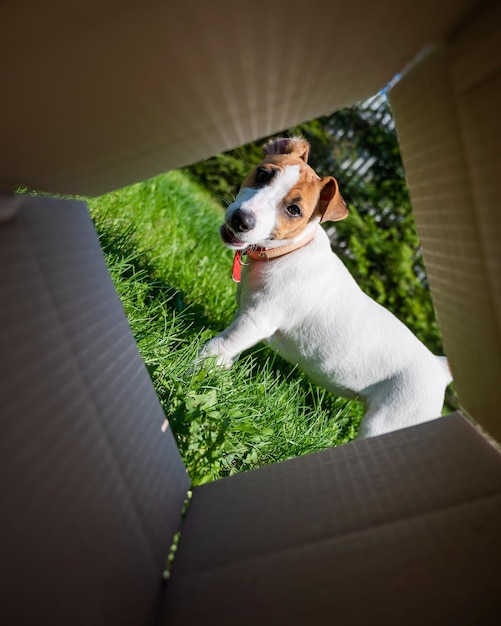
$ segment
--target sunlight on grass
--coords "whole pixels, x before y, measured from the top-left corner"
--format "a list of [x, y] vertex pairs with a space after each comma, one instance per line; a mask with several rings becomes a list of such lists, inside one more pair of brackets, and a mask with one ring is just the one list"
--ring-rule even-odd
[[221, 245], [218, 232], [223, 215], [222, 207], [182, 172], [172, 172], [88, 202], [109, 268], [139, 347], [193, 482], [197, 484], [349, 441], [354, 435], [361, 417], [361, 404], [336, 398], [311, 384], [301, 372], [289, 365], [262, 345], [244, 355], [230, 371], [213, 368], [193, 372], [193, 361], [203, 342], [227, 325], [235, 312], [234, 284], [230, 278], [232, 253]]

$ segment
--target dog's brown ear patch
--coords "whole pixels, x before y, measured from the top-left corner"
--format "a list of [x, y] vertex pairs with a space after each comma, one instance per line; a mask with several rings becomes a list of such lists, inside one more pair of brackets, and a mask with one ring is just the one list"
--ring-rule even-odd
[[324, 178], [321, 180], [322, 186], [319, 201], [319, 210], [321, 218], [320, 222], [333, 221], [339, 221], [347, 217], [349, 212], [344, 200], [340, 194], [338, 184], [335, 178], [329, 176]]
[[294, 137], [290, 138], [278, 138], [271, 140], [263, 146], [263, 150], [264, 156], [287, 154], [294, 154], [306, 163], [307, 163], [309, 154], [310, 146], [308, 142], [303, 137]]

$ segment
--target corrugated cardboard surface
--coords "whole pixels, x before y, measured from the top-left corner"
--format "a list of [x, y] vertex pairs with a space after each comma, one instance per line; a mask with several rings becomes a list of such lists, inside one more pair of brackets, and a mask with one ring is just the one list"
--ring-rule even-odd
[[501, 374], [501, 215], [499, 203], [501, 197], [500, 156], [501, 136], [501, 40], [499, 36], [501, 5], [492, 2], [489, 8], [475, 17], [445, 45], [438, 48], [402, 80], [391, 92], [391, 102], [394, 113], [416, 221], [424, 253], [425, 263], [439, 322], [461, 402], [467, 412], [478, 421], [497, 439], [501, 440], [498, 391]]
[[[2, 624], [153, 624], [162, 598], [162, 624], [473, 624], [498, 624], [500, 611], [501, 472], [499, 455], [461, 417], [453, 416], [403, 431], [281, 464], [195, 489], [171, 580], [161, 599], [160, 576], [189, 482], [170, 433], [160, 434], [163, 416], [108, 275], [88, 215], [80, 203], [28, 198], [15, 221], [0, 225], [1, 489]], [[272, 2], [264, 10], [229, 1], [181, 2], [175, 10], [161, 2], [22, 2], [6, 0], [0, 4], [0, 144], [0, 186], [24, 184], [56, 191], [96, 193], [187, 163], [368, 96], [385, 84], [427, 42], [446, 36], [445, 46], [407, 76], [395, 90], [393, 100], [412, 195], [439, 318], [463, 405], [495, 435], [500, 367], [499, 299], [499, 40], [494, 26], [500, 16], [494, 5], [457, 28], [475, 1], [439, 2]]]
[[38, 3], [28, 0], [3, 0], [0, 4], [0, 74], [2, 81], [0, 104], [0, 187], [24, 185], [54, 192], [96, 194], [190, 163], [353, 103], [376, 93], [428, 43], [451, 31], [471, 10], [475, 0], [329, 0], [278, 0], [255, 6], [229, 0], [183, 0], [175, 4], [156, 0], [47, 0]]
[[0, 224], [0, 399], [2, 430], [0, 440], [1, 543], [2, 595], [0, 618], [1, 624], [145, 624], [155, 612], [164, 564], [181, 512], [189, 481], [171, 432], [161, 433], [163, 414], [130, 331], [123, 310], [105, 265], [93, 227], [84, 203], [26, 197], [15, 220]]
[[271, 466], [194, 489], [165, 602], [162, 624], [335, 624], [418, 624], [496, 624], [499, 617], [501, 586], [501, 545], [498, 537], [501, 524], [501, 457], [460, 415], [451, 415], [430, 423]]

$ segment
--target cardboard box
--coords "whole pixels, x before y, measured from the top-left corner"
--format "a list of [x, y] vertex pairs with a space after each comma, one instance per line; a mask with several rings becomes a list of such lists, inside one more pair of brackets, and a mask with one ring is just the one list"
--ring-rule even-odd
[[[0, 3], [0, 138], [0, 188], [26, 185], [54, 193], [94, 194], [176, 167], [366, 97], [382, 87], [429, 43], [434, 43], [393, 89], [391, 99], [435, 305], [465, 416], [455, 414], [419, 426], [282, 463], [194, 489], [185, 520], [180, 515], [190, 482], [170, 431], [161, 432], [164, 417], [109, 276], [84, 202], [46, 197], [24, 197], [14, 212], [12, 195], [0, 198], [0, 401], [2, 432], [0, 451], [2, 590], [0, 622], [9, 625], [40, 623], [85, 625], [194, 624], [498, 624], [501, 586], [501, 462], [499, 451], [472, 423], [500, 439], [497, 385], [501, 372], [499, 211], [500, 79], [499, 8], [493, 2], [351, 2], [269, 3], [264, 7], [229, 2], [181, 3], [176, 9], [159, 2], [6, 2]], [[162, 573], [173, 535], [183, 527], [171, 580], [164, 584]]]

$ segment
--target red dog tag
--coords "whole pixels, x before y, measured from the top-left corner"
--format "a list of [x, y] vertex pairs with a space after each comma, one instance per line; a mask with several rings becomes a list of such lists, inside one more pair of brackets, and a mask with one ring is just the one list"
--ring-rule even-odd
[[241, 254], [239, 250], [236, 250], [235, 253], [232, 268], [232, 277], [235, 282], [239, 283], [241, 280], [241, 271], [242, 265]]

